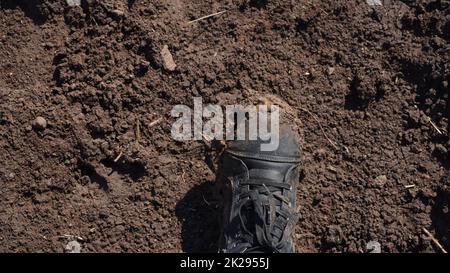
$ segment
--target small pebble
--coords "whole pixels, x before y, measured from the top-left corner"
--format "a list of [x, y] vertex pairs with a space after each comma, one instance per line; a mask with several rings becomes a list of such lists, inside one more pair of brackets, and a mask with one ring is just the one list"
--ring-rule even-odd
[[328, 170], [334, 173], [337, 173], [338, 171], [334, 166], [330, 165], [328, 165], [327, 168]]
[[366, 249], [368, 253], [381, 253], [381, 244], [379, 242], [375, 241], [369, 241], [366, 245]]
[[121, 17], [125, 14], [124, 13], [122, 10], [116, 9], [111, 11], [113, 15], [118, 16], [116, 17]]
[[71, 7], [76, 6], [80, 6], [81, 4], [81, 0], [66, 0], [67, 5]]
[[163, 63], [164, 68], [169, 71], [174, 71], [176, 67], [176, 65], [173, 59], [173, 57], [167, 45], [164, 45], [160, 53]]
[[75, 241], [71, 241], [65, 246], [65, 250], [69, 253], [80, 253], [81, 251], [81, 247], [80, 243], [74, 240]]
[[330, 76], [334, 73], [335, 69], [334, 67], [328, 67], [327, 70], [327, 74]]
[[381, 0], [366, 0], [366, 3], [371, 6], [382, 6], [382, 4]]
[[44, 117], [38, 116], [33, 122], [32, 126], [37, 130], [43, 130], [47, 127], [47, 123], [46, 119], [42, 118]]
[[385, 175], [381, 175], [375, 178], [375, 184], [379, 186], [382, 186], [386, 184], [388, 180], [387, 176]]

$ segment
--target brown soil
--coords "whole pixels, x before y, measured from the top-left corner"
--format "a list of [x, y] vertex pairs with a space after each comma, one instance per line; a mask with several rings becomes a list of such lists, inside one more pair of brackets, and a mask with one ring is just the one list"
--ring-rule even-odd
[[[62, 252], [71, 235], [80, 237], [82, 252], [145, 252], [214, 251], [217, 237], [217, 204], [212, 198], [214, 174], [210, 169], [210, 148], [202, 142], [176, 142], [170, 138], [170, 109], [177, 104], [192, 105], [192, 96], [202, 96], [205, 103], [223, 103], [230, 99], [241, 99], [248, 89], [279, 96], [297, 110], [302, 118], [305, 141], [303, 169], [298, 195], [302, 215], [295, 234], [299, 252], [365, 252], [367, 241], [379, 240], [383, 252], [429, 252], [440, 251], [421, 230], [426, 227], [449, 251], [450, 247], [449, 109], [450, 53], [450, 0], [385, 0], [383, 7], [370, 7], [362, 0], [283, 1], [259, 0], [200, 1], [194, 0], [112, 0], [106, 1], [82, 0], [82, 7], [67, 7], [63, 0], [0, 0], [0, 252]], [[173, 72], [165, 67], [160, 52], [165, 44], [169, 49], [177, 66]], [[222, 10], [229, 12], [190, 24], [190, 20]], [[45, 129], [32, 122], [39, 116], [48, 121]]]

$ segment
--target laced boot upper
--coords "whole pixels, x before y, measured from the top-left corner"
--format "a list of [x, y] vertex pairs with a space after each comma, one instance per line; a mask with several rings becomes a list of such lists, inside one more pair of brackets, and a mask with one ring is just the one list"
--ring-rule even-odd
[[292, 241], [292, 236], [298, 217], [296, 209], [296, 184], [299, 178], [298, 167], [300, 156], [296, 135], [287, 126], [280, 126], [280, 140], [278, 149], [271, 152], [260, 152], [261, 141], [235, 141], [231, 142], [221, 158], [221, 165], [218, 177], [218, 182], [222, 186], [224, 201], [223, 228], [219, 247], [221, 252], [294, 252], [294, 247]]

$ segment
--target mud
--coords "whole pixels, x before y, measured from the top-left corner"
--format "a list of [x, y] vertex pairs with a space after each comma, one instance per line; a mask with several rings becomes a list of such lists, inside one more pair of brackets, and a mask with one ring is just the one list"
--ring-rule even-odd
[[[213, 197], [214, 181], [212, 147], [202, 141], [182, 143], [172, 140], [170, 109], [177, 104], [193, 105], [193, 96], [202, 96], [204, 103], [220, 103], [243, 99], [248, 91], [279, 96], [297, 112], [302, 121], [304, 136], [302, 174], [298, 190], [298, 201], [302, 215], [294, 236], [300, 252], [365, 252], [368, 241], [379, 241], [382, 252], [439, 252], [423, 231], [427, 229], [449, 250], [449, 162], [450, 0], [384, 1], [384, 6], [370, 7], [363, 1], [287, 1], [204, 1], [82, 0], [81, 6], [67, 7], [65, 1], [23, 0], [0, 0], [0, 252], [64, 252], [67, 243], [75, 239], [80, 242], [82, 252], [191, 252], [214, 251], [216, 247], [218, 203]], [[222, 14], [191, 23], [194, 19], [225, 10]], [[45, 118], [46, 126], [33, 126], [37, 117]], [[168, 69], [167, 51], [174, 60]]]

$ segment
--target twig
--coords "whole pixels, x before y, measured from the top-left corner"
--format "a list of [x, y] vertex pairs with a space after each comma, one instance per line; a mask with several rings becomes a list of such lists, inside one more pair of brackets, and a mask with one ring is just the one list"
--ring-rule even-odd
[[162, 118], [161, 117], [151, 122], [148, 127], [150, 128], [156, 125], [162, 121]]
[[441, 251], [441, 252], [446, 254], [447, 252], [437, 239], [425, 228], [423, 228], [424, 233], [428, 236], [429, 236], [429, 237], [432, 241]]
[[185, 171], [183, 170], [181, 177], [181, 178], [184, 184], [186, 182], [185, 179]]
[[410, 185], [406, 185], [405, 188], [406, 189], [414, 188], [416, 185], [412, 184]]
[[337, 150], [338, 150], [338, 148], [334, 142], [326, 135], [325, 131], [322, 126], [320, 122], [314, 114], [307, 109], [303, 108], [301, 108], [302, 110], [306, 112], [313, 117], [313, 118], [317, 123], [319, 126], [322, 133], [329, 143]]
[[430, 123], [439, 134], [441, 135], [443, 134], [442, 132], [437, 126], [431, 119], [432, 118], [428, 117]]
[[136, 139], [136, 142], [140, 143], [139, 142], [141, 137], [140, 128], [140, 122], [138, 118], [136, 121], [136, 133], [135, 131], [136, 137], [135, 135]]
[[113, 161], [115, 163], [122, 157], [123, 153], [122, 150], [119, 154]]
[[74, 235], [64, 234], [58, 237], [61, 238], [67, 238], [71, 240], [72, 239], [77, 239], [79, 241], [84, 241], [84, 239], [82, 237]]
[[329, 13], [324, 10], [325, 9], [319, 8], [321, 12], [322, 12], [326, 15], [329, 15]]
[[226, 10], [218, 12], [211, 14], [207, 15], [196, 19], [188, 22], [188, 24], [191, 24], [195, 22], [209, 18], [215, 16], [222, 14], [228, 11]]

